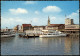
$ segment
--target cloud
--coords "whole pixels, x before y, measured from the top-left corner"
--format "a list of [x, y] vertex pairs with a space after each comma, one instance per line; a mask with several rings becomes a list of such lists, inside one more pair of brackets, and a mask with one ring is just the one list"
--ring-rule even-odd
[[17, 25], [19, 24], [19, 25], [24, 23], [28, 23], [30, 22], [25, 19], [24, 19], [18, 17], [10, 18], [5, 18], [1, 17], [1, 28], [3, 28], [7, 27], [12, 28]]
[[34, 18], [31, 20], [35, 23], [38, 22], [38, 18]]
[[49, 19], [54, 20], [57, 18], [53, 16]]
[[61, 21], [57, 22], [59, 19], [60, 21], [60, 16], [59, 18], [56, 16], [51, 15], [49, 18], [50, 18], [50, 23], [53, 24], [59, 23]]
[[79, 14], [79, 9], [77, 11]]
[[35, 4], [37, 2], [32, 1], [29, 1], [25, 2], [25, 4]]
[[72, 19], [74, 19], [74, 23], [78, 23], [79, 25], [79, 10], [76, 10], [76, 12], [72, 12], [71, 14], [66, 17], [68, 17]]
[[36, 25], [37, 26], [46, 25], [47, 24], [47, 20], [45, 19], [44, 21], [44, 18], [40, 18], [36, 17], [38, 18], [33, 18], [32, 21], [32, 25], [35, 26]]
[[35, 14], [39, 14], [39, 12], [37, 11], [35, 11]]
[[18, 9], [9, 9], [9, 11], [13, 14], [24, 14], [29, 12], [25, 9], [21, 8], [16, 8]]
[[68, 17], [74, 18], [79, 16], [79, 11], [77, 10], [76, 12], [72, 12], [69, 16], [68, 14]]
[[[1, 28], [7, 28], [5, 27], [12, 28], [13, 28], [17, 25], [28, 24], [37, 25], [41, 25], [41, 23], [39, 23], [40, 19], [41, 18], [38, 18], [34, 17], [36, 18], [31, 18], [25, 19], [18, 17], [10, 18], [12, 17], [8, 18], [5, 18], [1, 17]], [[31, 23], [31, 21], [32, 21], [32, 22]]]
[[61, 12], [61, 9], [59, 7], [55, 6], [48, 6], [42, 9], [44, 10], [41, 11], [46, 12]]
[[74, 12], [70, 14], [69, 17], [79, 16], [77, 15], [79, 14]]

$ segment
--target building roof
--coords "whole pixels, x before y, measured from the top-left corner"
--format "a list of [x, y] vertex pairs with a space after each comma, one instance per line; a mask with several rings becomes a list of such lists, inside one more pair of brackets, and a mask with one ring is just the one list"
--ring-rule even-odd
[[32, 26], [35, 27], [46, 27], [44, 26]]
[[62, 25], [64, 26], [66, 24], [50, 24], [51, 27], [58, 27]]
[[22, 24], [23, 27], [27, 27], [32, 26], [31, 24]]

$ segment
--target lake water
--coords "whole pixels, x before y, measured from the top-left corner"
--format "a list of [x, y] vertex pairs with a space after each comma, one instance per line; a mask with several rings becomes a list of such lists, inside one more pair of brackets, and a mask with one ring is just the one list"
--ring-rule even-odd
[[79, 37], [60, 37], [46, 38], [38, 38], [40, 37], [32, 38], [21, 38], [17, 36], [19, 35], [16, 35], [16, 37], [2, 38], [1, 39], [1, 55], [79, 55]]

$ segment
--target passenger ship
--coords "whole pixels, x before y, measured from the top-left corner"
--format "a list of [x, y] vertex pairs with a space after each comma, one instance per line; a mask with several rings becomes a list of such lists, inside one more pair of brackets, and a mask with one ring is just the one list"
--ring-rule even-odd
[[1, 38], [6, 37], [14, 37], [15, 35], [15, 33], [13, 32], [1, 32]]
[[38, 36], [41, 37], [58, 37], [62, 36], [66, 36], [68, 35], [59, 31], [53, 30], [42, 30], [42, 34]]

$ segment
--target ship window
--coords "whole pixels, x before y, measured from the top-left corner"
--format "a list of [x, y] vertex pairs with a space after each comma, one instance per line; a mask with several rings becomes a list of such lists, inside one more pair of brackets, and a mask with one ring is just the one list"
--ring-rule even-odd
[[53, 34], [49, 34], [47, 35], [51, 35]]

